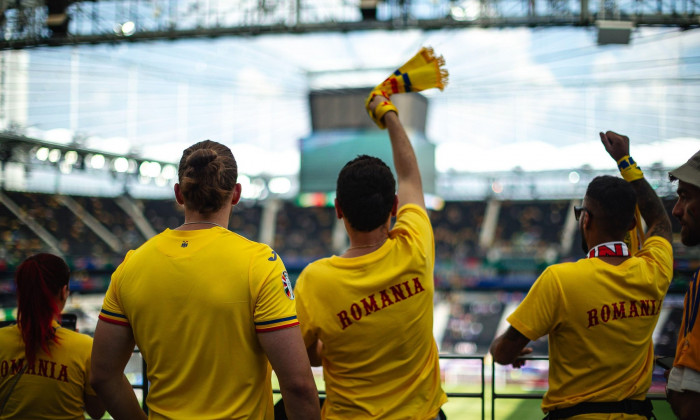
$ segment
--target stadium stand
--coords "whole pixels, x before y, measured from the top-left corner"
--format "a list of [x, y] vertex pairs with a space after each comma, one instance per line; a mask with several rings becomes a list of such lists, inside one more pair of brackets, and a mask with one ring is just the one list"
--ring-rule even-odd
[[[436, 281], [439, 288], [455, 288], [474, 287], [476, 280], [521, 275], [534, 279], [544, 267], [554, 262], [580, 258], [580, 237], [576, 228], [571, 249], [567, 252], [562, 251], [561, 236], [570, 201], [556, 200], [502, 202], [492, 243], [486, 247], [478, 245], [487, 204], [481, 201], [447, 202], [442, 210], [429, 212], [435, 231], [436, 252]], [[6, 195], [30, 218], [34, 220], [56, 239], [59, 249], [77, 269], [99, 271], [119, 263], [126, 250], [135, 248], [147, 240], [131, 218], [111, 197], [70, 197], [77, 205], [120, 240], [120, 248], [114, 249], [79, 216], [65, 205], [59, 195], [6, 191]], [[292, 271], [299, 270], [312, 260], [333, 254], [333, 231], [336, 220], [333, 207], [300, 207], [289, 201], [284, 201], [276, 214], [272, 246], [284, 259]], [[0, 236], [5, 246], [0, 251], [0, 272], [11, 272], [18, 261], [32, 253], [51, 249], [38, 235], [4, 206], [0, 206]], [[177, 226], [182, 222], [182, 211], [173, 200], [132, 200], [156, 233]], [[260, 238], [263, 207], [259, 202], [243, 203], [235, 208], [229, 228], [251, 238]], [[681, 246], [677, 233], [674, 242], [677, 268], [685, 272], [696, 266], [700, 257], [698, 251]], [[671, 211], [675, 199], [669, 198], [664, 201], [667, 209]], [[674, 232], [681, 230], [673, 217]]]
[[[281, 255], [288, 269], [293, 270], [300, 270], [313, 260], [332, 255], [332, 234], [335, 221], [335, 215], [333, 207], [298, 207], [289, 202], [285, 202], [277, 214], [276, 223], [276, 233], [273, 247], [279, 255]], [[253, 226], [258, 224], [248, 220]]]

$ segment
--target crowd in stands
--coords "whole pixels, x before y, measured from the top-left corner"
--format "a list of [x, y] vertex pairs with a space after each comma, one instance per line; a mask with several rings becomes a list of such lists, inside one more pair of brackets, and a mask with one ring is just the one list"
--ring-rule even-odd
[[314, 207], [304, 208], [296, 206], [290, 202], [285, 202], [277, 215], [276, 222], [276, 233], [273, 248], [282, 256], [287, 266], [301, 268], [315, 259], [332, 255], [332, 234], [335, 221], [335, 214], [333, 208], [327, 207]]
[[[486, 202], [447, 202], [443, 209], [430, 211], [436, 243], [436, 283], [439, 288], [471, 287], [477, 279], [494, 278], [507, 281], [505, 277], [522, 276], [533, 277], [549, 264], [558, 260], [578, 259], [580, 238], [577, 231], [572, 248], [568, 253], [560, 253], [560, 239], [569, 201], [502, 202], [493, 243], [487, 250], [479, 246], [479, 236], [486, 209]], [[60, 250], [74, 269], [92, 271], [109, 271], [118, 265], [126, 250], [136, 248], [145, 241], [144, 236], [136, 227], [135, 222], [109, 197], [70, 197], [123, 242], [124, 250], [114, 252], [77, 216], [59, 201], [56, 195], [10, 191], [4, 192], [29, 217], [33, 219], [57, 239]], [[286, 200], [277, 213], [273, 247], [283, 258], [292, 271], [303, 268], [310, 261], [333, 254], [332, 239], [336, 219], [333, 207], [300, 207]], [[0, 206], [0, 240], [4, 243], [0, 253], [0, 272], [12, 272], [18, 263], [33, 253], [50, 250], [40, 238], [5, 206]], [[134, 200], [156, 233], [182, 224], [182, 211], [173, 200]], [[241, 202], [231, 216], [230, 228], [246, 237], [258, 239], [263, 208], [260, 203]], [[699, 257], [695, 249], [679, 246], [676, 254], [678, 269], [692, 268]], [[674, 197], [663, 200], [669, 214], [673, 206]], [[677, 220], [671, 218], [676, 233], [680, 230]]]

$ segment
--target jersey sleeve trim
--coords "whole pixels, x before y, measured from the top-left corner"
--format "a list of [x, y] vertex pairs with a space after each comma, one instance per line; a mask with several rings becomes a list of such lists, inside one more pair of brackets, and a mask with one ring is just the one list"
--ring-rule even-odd
[[130, 325], [127, 319], [124, 315], [108, 311], [102, 309], [98, 317], [100, 319], [106, 322], [119, 325], [128, 326]]
[[294, 316], [267, 321], [255, 322], [256, 332], [267, 332], [292, 327], [299, 325], [296, 315]]
[[299, 322], [295, 322], [293, 323], [292, 323], [275, 327], [265, 328], [256, 328], [256, 332], [259, 333], [270, 332], [287, 328], [299, 326]]

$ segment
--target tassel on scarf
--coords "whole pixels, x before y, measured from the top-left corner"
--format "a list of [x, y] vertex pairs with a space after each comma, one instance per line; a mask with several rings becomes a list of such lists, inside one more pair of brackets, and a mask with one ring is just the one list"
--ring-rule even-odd
[[[394, 111], [398, 113], [395, 107], [388, 99], [392, 94], [423, 91], [432, 88], [443, 90], [448, 80], [448, 71], [444, 69], [445, 61], [442, 56], [436, 57], [432, 48], [424, 46], [418, 53], [399, 68], [380, 84], [374, 88], [365, 102], [366, 108], [371, 118], [382, 130], [385, 126], [381, 120], [385, 113], [389, 111]], [[387, 100], [378, 106], [374, 113], [370, 111], [369, 105], [373, 98], [378, 95], [385, 96]]]

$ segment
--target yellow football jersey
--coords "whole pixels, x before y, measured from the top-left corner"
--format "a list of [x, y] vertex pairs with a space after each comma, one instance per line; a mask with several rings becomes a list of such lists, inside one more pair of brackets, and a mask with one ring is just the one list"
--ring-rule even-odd
[[189, 231], [166, 230], [134, 251], [130, 251], [115, 272], [105, 298], [100, 319], [130, 327], [147, 366], [147, 375], [151, 385], [147, 400], [150, 418], [242, 418], [271, 419], [273, 415], [269, 364], [255, 334], [298, 325], [290, 282], [281, 259], [269, 246], [251, 241], [219, 226], [210, 229]]
[[416, 205], [406, 205], [400, 209], [389, 239], [377, 251], [355, 258], [332, 257], [313, 262], [303, 270], [296, 284], [297, 309], [304, 339], [307, 346], [320, 339], [323, 343], [322, 361], [327, 397], [322, 409], [322, 417], [326, 419], [398, 418], [433, 419], [447, 398], [441, 387], [438, 351], [433, 335], [434, 255], [434, 239], [427, 213]]
[[581, 402], [616, 401], [627, 399], [643, 400], [650, 386], [654, 360], [652, 337], [673, 272], [672, 249], [669, 241], [653, 235], [645, 241], [643, 248], [632, 257], [617, 266], [606, 263], [598, 258], [589, 258], [570, 263], [555, 264], [546, 269], [533, 285], [525, 299], [508, 319], [511, 325], [531, 340], [549, 334], [549, 388], [543, 400], [542, 407], [544, 411], [572, 406]]
[[[96, 395], [89, 384], [89, 377], [92, 343], [92, 337], [59, 327], [54, 321], [58, 343], [49, 343], [50, 355], [39, 349], [34, 364], [30, 365], [26, 362], [24, 345], [18, 325], [11, 325], [0, 329], [0, 390], [7, 391], [25, 365], [26, 369], [16, 384], [0, 418], [27, 419], [84, 419], [84, 394]], [[7, 395], [3, 391], [2, 398]]]

